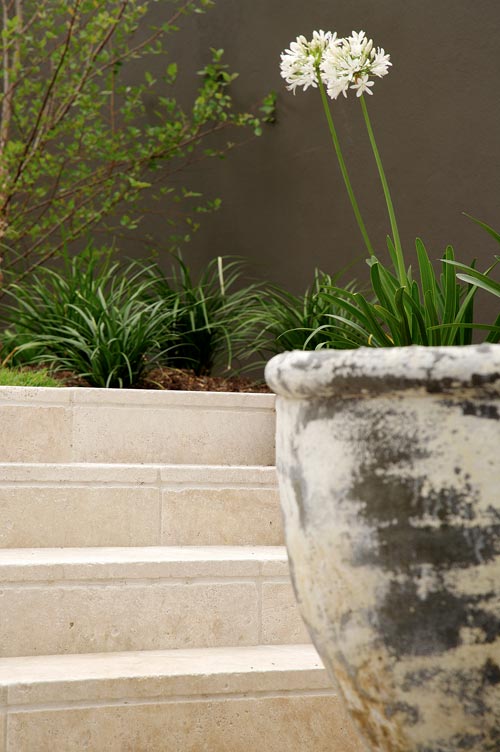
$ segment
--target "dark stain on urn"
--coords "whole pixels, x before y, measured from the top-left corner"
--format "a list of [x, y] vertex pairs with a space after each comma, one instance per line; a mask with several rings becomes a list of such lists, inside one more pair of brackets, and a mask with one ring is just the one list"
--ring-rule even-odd
[[416, 687], [422, 687], [434, 683], [444, 694], [450, 694], [450, 687], [462, 699], [464, 710], [473, 717], [483, 717], [490, 713], [494, 713], [490, 703], [484, 699], [488, 697], [487, 690], [492, 686], [496, 686], [500, 681], [500, 668], [490, 657], [477, 671], [457, 670], [450, 673], [439, 667], [407, 672], [405, 679], [401, 686], [402, 692], [407, 692]]
[[440, 742], [431, 746], [425, 745], [419, 745], [416, 752], [478, 752], [479, 748], [483, 752], [499, 752], [498, 748], [488, 747], [484, 746], [484, 734], [465, 734], [467, 735], [454, 736], [452, 739]]
[[430, 746], [426, 745], [417, 745], [416, 752], [500, 752], [500, 729], [492, 729], [488, 734], [487, 730], [483, 733], [470, 733], [463, 735], [455, 736], [450, 739], [442, 740], [438, 740]]
[[[406, 417], [404, 428], [396, 437], [384, 428], [390, 411], [381, 416], [374, 414], [366, 417], [362, 424], [364, 433], [352, 437], [359, 460], [359, 466], [348, 496], [358, 506], [360, 501], [364, 507], [359, 512], [375, 534], [371, 541], [358, 542], [354, 551], [353, 565], [375, 564], [392, 571], [407, 572], [417, 564], [425, 564], [443, 569], [453, 566], [466, 567], [492, 561], [500, 552], [500, 516], [491, 506], [487, 512], [487, 518], [476, 522], [475, 508], [479, 499], [478, 491], [459, 467], [455, 468], [455, 477], [448, 486], [430, 489], [427, 476], [415, 477], [412, 469], [415, 462], [431, 458], [431, 452], [427, 449], [426, 438], [417, 435], [416, 418], [410, 411]], [[357, 422], [363, 415], [366, 405], [362, 403], [349, 408]]]
[[403, 702], [398, 702], [385, 706], [385, 713], [388, 718], [392, 718], [394, 715], [399, 714], [403, 715], [405, 720], [405, 724], [412, 726], [416, 725], [421, 719], [418, 708]]
[[471, 382], [474, 387], [478, 387], [490, 384], [494, 384], [500, 380], [500, 372], [492, 372], [494, 373], [480, 374], [472, 374], [471, 378]]
[[468, 596], [458, 597], [441, 586], [436, 592], [428, 593], [425, 599], [419, 596], [417, 583], [411, 579], [404, 583], [393, 583], [388, 594], [374, 616], [375, 627], [384, 634], [386, 643], [396, 656], [419, 656], [438, 655], [462, 644], [461, 633], [463, 628], [476, 629], [482, 635], [481, 642], [488, 644], [494, 643], [500, 633], [500, 620], [492, 613], [481, 608], [481, 603], [495, 598], [495, 593], [482, 597]]
[[496, 685], [500, 684], [500, 668], [492, 659], [488, 659], [483, 667], [482, 676], [484, 684]]
[[425, 440], [416, 441], [410, 413], [403, 431], [395, 437], [386, 432], [383, 422], [373, 415], [367, 417], [364, 423], [365, 436], [356, 435], [359, 466], [346, 502], [352, 501], [356, 510], [374, 534], [353, 539], [352, 566], [378, 566], [394, 575], [387, 594], [370, 617], [374, 627], [384, 635], [385, 642], [395, 656], [438, 655], [460, 645], [462, 628], [476, 629], [482, 643], [493, 643], [500, 635], [500, 620], [482, 606], [494, 594], [478, 597], [457, 595], [445, 587], [444, 574], [452, 569], [461, 570], [492, 561], [500, 554], [500, 515], [491, 507], [478, 518], [475, 511], [479, 498], [478, 490], [471, 484], [470, 478], [458, 468], [449, 486], [430, 488], [427, 477], [413, 477], [414, 459], [428, 457]]
[[[300, 526], [303, 530], [307, 524], [307, 513], [304, 499], [305, 500], [307, 497], [305, 486], [305, 481], [302, 474], [296, 471], [292, 471], [289, 476], [292, 487], [299, 514]], [[298, 469], [299, 465], [294, 466]]]
[[438, 676], [442, 673], [442, 669], [438, 667], [431, 668], [425, 668], [407, 672], [404, 680], [401, 686], [403, 692], [407, 692], [414, 687], [419, 687], [428, 685]]
[[450, 672], [439, 667], [408, 672], [401, 687], [403, 692], [407, 692], [416, 687], [425, 687], [425, 685], [433, 685], [444, 695], [453, 694], [459, 698], [464, 712], [471, 720], [470, 733], [445, 740], [435, 740], [432, 746], [424, 745], [416, 749], [431, 752], [456, 752], [456, 750], [469, 750], [473, 752], [500, 752], [500, 719], [495, 705], [496, 699], [490, 688], [498, 682], [499, 668], [493, 660], [488, 659], [483, 666], [471, 670], [463, 669]]
[[[424, 478], [411, 479], [405, 478], [382, 477], [377, 474], [367, 474], [358, 480], [352, 491], [352, 498], [365, 504], [362, 515], [377, 532], [376, 538], [364, 545], [358, 544], [355, 550], [353, 565], [375, 564], [391, 570], [406, 571], [418, 564], [426, 564], [447, 569], [453, 566], [466, 567], [491, 561], [500, 553], [500, 521], [494, 509], [490, 507], [488, 525], [474, 523], [475, 516], [473, 501], [476, 493], [468, 483], [461, 489], [451, 487], [423, 495]], [[462, 520], [461, 524], [457, 523], [458, 517]]]
[[[476, 671], [456, 670], [449, 676], [443, 673], [444, 679], [442, 686], [443, 691], [449, 694], [451, 688], [460, 699], [464, 710], [470, 717], [483, 719], [489, 716], [495, 717], [494, 701], [491, 689], [490, 673], [495, 664], [489, 658], [482, 667], [478, 666]], [[492, 728], [500, 733], [500, 717], [497, 726]]]
[[332, 399], [320, 399], [304, 401], [300, 405], [297, 416], [297, 424], [296, 431], [304, 430], [311, 422], [319, 420], [326, 420], [334, 418], [336, 415], [351, 408], [356, 410], [358, 406], [358, 400], [351, 397], [350, 398], [334, 400]]
[[477, 417], [495, 420], [500, 420], [500, 415], [496, 405], [489, 403], [476, 403], [469, 401], [465, 401], [460, 404], [464, 415], [471, 415]]
[[323, 400], [319, 399], [301, 404], [297, 414], [295, 428], [289, 448], [291, 461], [286, 467], [278, 463], [278, 471], [287, 476], [293, 488], [294, 498], [298, 508], [301, 529], [306, 529], [308, 524], [308, 517], [307, 504], [309, 497], [306, 479], [302, 471], [303, 464], [293, 443], [294, 436], [298, 435], [313, 421], [334, 417], [338, 411], [345, 409], [345, 402], [334, 403], [330, 400]]

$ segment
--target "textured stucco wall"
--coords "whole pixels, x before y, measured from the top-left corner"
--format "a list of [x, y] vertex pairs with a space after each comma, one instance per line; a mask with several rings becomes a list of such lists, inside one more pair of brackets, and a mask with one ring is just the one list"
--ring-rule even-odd
[[[279, 54], [299, 32], [309, 36], [314, 28], [335, 29], [341, 36], [361, 28], [390, 53], [393, 64], [390, 75], [375, 82], [375, 94], [368, 102], [398, 215], [404, 244], [410, 254], [417, 234], [427, 242], [432, 257], [438, 259], [449, 242], [465, 262], [478, 255], [484, 267], [498, 246], [460, 213], [466, 210], [500, 229], [500, 138], [499, 56], [500, 3], [496, 0], [320, 0], [217, 0], [215, 7], [206, 14], [185, 19], [183, 31], [172, 38], [171, 53], [185, 72], [198, 70], [208, 58], [208, 47], [224, 47], [228, 63], [241, 74], [233, 92], [239, 105], [249, 105], [272, 88], [278, 91], [278, 124], [267, 129], [263, 137], [234, 152], [226, 162], [213, 161], [193, 169], [188, 183], [224, 200], [222, 211], [203, 220], [203, 227], [185, 253], [194, 266], [218, 253], [248, 255], [259, 274], [299, 291], [309, 282], [315, 265], [331, 273], [359, 258], [349, 275], [366, 276], [363, 258], [366, 254], [342, 184], [316, 91], [288, 94], [278, 73]], [[334, 104], [334, 115], [358, 198], [377, 246], [383, 248], [389, 224], [358, 102], [352, 97]], [[167, 12], [166, 4], [158, 3], [154, 11], [158, 19]], [[164, 227], [159, 223], [157, 235], [164, 238]]]

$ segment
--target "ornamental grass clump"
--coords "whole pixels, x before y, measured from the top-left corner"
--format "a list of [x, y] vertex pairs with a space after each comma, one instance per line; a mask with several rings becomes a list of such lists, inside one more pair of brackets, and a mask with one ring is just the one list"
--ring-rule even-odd
[[[260, 299], [259, 323], [261, 328], [255, 343], [264, 358], [289, 350], [300, 349], [321, 349], [325, 347], [344, 347], [349, 330], [346, 325], [333, 318], [334, 313], [344, 313], [342, 307], [332, 300], [332, 290], [337, 288], [339, 275], [332, 276], [315, 269], [313, 283], [302, 295], [296, 295], [276, 285], [268, 285]], [[355, 286], [351, 281], [345, 287], [346, 294], [354, 292]]]
[[235, 360], [244, 359], [257, 351], [255, 340], [262, 325], [262, 311], [260, 307], [259, 285], [255, 283], [241, 284], [245, 265], [241, 259], [218, 257], [210, 261], [195, 280], [190, 269], [179, 255], [174, 259], [170, 274], [166, 274], [158, 265], [151, 266], [145, 271], [152, 284], [146, 291], [147, 300], [161, 301], [164, 307], [171, 311], [171, 318], [168, 322], [161, 337], [162, 363], [175, 368], [193, 370], [196, 375], [210, 375], [215, 370], [222, 371], [231, 369]]
[[[424, 244], [419, 238], [416, 242], [418, 269], [415, 273], [405, 260], [393, 202], [364, 96], [372, 95], [376, 79], [387, 75], [392, 64], [389, 55], [361, 31], [340, 39], [334, 31], [314, 31], [310, 41], [301, 35], [281, 54], [281, 75], [294, 95], [298, 87], [305, 90], [310, 87], [318, 89], [342, 176], [360, 232], [369, 255], [370, 278], [372, 297], [334, 286], [324, 293], [333, 305], [343, 310], [331, 312], [331, 317], [342, 324], [342, 341], [321, 342], [315, 345], [337, 347], [427, 345], [465, 345], [471, 343], [474, 329], [487, 331], [486, 342], [500, 342], [500, 314], [492, 325], [481, 325], [474, 322], [474, 299], [479, 288], [500, 296], [500, 285], [491, 279], [490, 275], [500, 257], [483, 273], [475, 269], [475, 263], [467, 266], [456, 261], [453, 248], [449, 245], [444, 252], [441, 275], [436, 274]], [[391, 230], [387, 243], [392, 267], [382, 263], [375, 251], [356, 198], [333, 119], [329, 99], [336, 100], [341, 93], [346, 98], [351, 91], [358, 99], [384, 194]], [[487, 225], [475, 220], [494, 237], [500, 242], [500, 235]]]
[[103, 256], [91, 248], [85, 253], [67, 260], [63, 271], [43, 268], [21, 285], [12, 285], [7, 292], [14, 302], [6, 307], [7, 332], [4, 338], [4, 351], [11, 350], [10, 362], [47, 365], [54, 369], [71, 371], [86, 379], [91, 386], [125, 388], [136, 383], [145, 369], [161, 353], [160, 340], [172, 316], [171, 312], [161, 301], [145, 302], [144, 297], [152, 282], [144, 276], [144, 271], [133, 264], [123, 271], [117, 263], [110, 263], [109, 254]]

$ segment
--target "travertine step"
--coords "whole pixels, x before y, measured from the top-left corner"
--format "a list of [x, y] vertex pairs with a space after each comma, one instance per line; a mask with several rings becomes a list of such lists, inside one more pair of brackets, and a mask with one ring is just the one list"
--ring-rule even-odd
[[104, 389], [0, 387], [0, 459], [5, 462], [76, 462], [244, 465], [274, 465], [275, 397], [270, 394], [256, 394]]
[[309, 645], [269, 646], [79, 655], [8, 658], [0, 659], [0, 752], [185, 752], [362, 752], [348, 720], [313, 647]]
[[195, 545], [281, 545], [283, 541], [275, 467], [231, 466], [64, 463], [0, 463], [0, 548], [47, 547]]
[[0, 656], [0, 752], [362, 752], [348, 720], [302, 624], [291, 587], [282, 534], [274, 465], [274, 395], [0, 387]]
[[308, 642], [308, 636], [300, 618], [290, 582], [286, 550], [281, 547], [177, 547], [46, 549], [6, 549], [0, 552], [0, 656], [38, 655], [136, 650], [293, 643]]

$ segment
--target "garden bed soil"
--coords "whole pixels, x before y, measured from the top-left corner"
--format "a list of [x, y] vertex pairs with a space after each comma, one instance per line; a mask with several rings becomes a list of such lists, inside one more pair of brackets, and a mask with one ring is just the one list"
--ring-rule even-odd
[[[194, 371], [164, 367], [157, 367], [147, 372], [133, 388], [142, 389], [200, 391], [260, 393], [269, 393], [270, 391], [266, 384], [260, 381], [241, 376], [224, 377], [220, 376], [196, 375]], [[69, 371], [61, 371], [50, 374], [60, 382], [62, 386], [75, 387], [87, 387], [91, 386], [86, 380]]]

